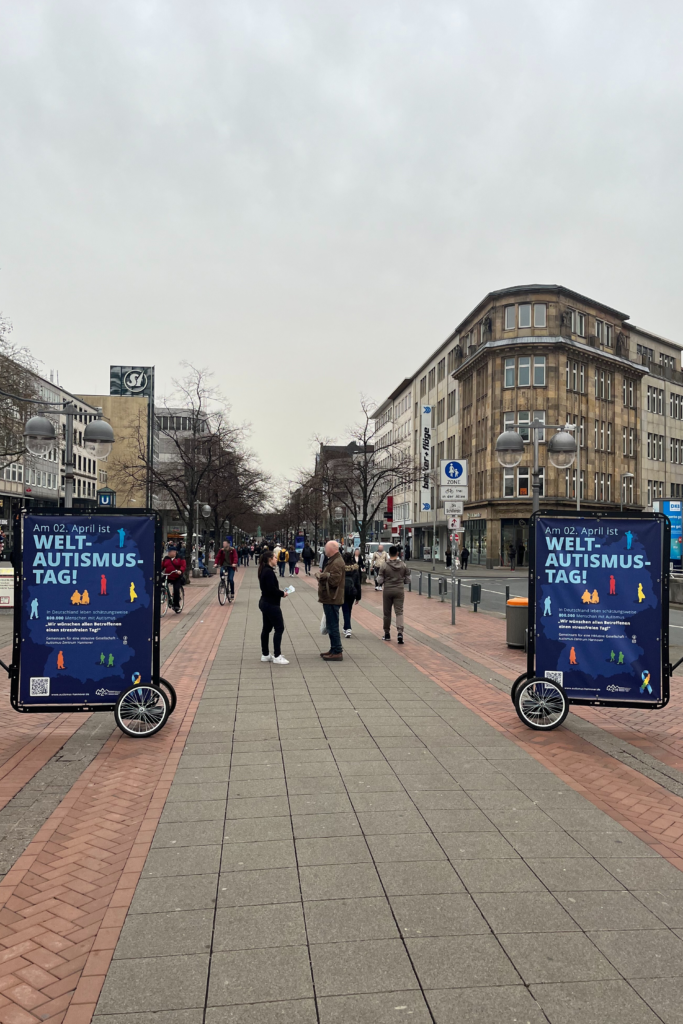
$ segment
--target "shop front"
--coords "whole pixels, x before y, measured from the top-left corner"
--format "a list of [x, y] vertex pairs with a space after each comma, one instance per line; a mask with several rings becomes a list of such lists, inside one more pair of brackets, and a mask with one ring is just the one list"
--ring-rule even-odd
[[474, 518], [465, 520], [464, 527], [465, 531], [464, 535], [465, 539], [465, 544], [469, 551], [469, 563], [471, 564], [487, 566], [487, 521], [483, 518]]
[[514, 548], [516, 566], [529, 566], [528, 554], [529, 518], [519, 518], [504, 518], [500, 520], [501, 537], [500, 554], [500, 565], [508, 565], [510, 561], [510, 547]]

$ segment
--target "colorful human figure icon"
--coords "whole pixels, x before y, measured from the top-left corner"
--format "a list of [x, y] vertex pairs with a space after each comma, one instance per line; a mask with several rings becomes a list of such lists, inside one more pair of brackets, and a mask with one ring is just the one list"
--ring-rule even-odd
[[619, 665], [623, 665], [624, 663], [624, 656], [623, 652], [619, 652], [619, 655], [617, 663]]
[[57, 658], [57, 670], [61, 670], [65, 669], [65, 665], [63, 653], [60, 649]]
[[569, 659], [570, 665], [574, 666], [578, 664], [575, 649], [572, 645], [570, 652]]
[[102, 652], [101, 651], [99, 664], [104, 667], [106, 659], [104, 652]]
[[610, 575], [609, 588], [609, 592], [610, 596], [616, 596], [616, 583], [614, 575]]
[[89, 594], [87, 590], [84, 590], [81, 596], [81, 604], [84, 605], [88, 605], [90, 602]]
[[546, 596], [544, 603], [544, 609], [543, 616], [552, 616], [551, 603], [551, 596]]
[[645, 598], [645, 594], [641, 583], [639, 583], [638, 586], [638, 602], [641, 603]]
[[126, 531], [121, 527], [117, 532], [119, 536], [119, 548], [123, 548], [124, 544], [125, 536]]
[[71, 605], [81, 605], [81, 595], [76, 589], [71, 597]]
[[31, 602], [31, 610], [30, 619], [39, 619], [38, 610], [38, 599], [34, 598]]
[[612, 663], [614, 663], [616, 659], [616, 656], [614, 650], [612, 650], [611, 653], [609, 661]]
[[110, 653], [108, 657], [107, 667], [114, 667], [114, 657], [112, 653]]
[[100, 596], [107, 596], [107, 583], [106, 576], [102, 573], [100, 583]]
[[591, 603], [599, 603], [599, 596], [596, 588], [592, 593], [591, 598]]
[[583, 594], [581, 599], [583, 603], [591, 603], [591, 595], [589, 591], [585, 590]]
[[629, 530], [625, 532], [625, 536], [627, 543], [627, 550], [631, 550], [633, 539], [633, 533]]
[[129, 590], [130, 598], [130, 602], [133, 603], [137, 597], [137, 596], [133, 582], [131, 582]]

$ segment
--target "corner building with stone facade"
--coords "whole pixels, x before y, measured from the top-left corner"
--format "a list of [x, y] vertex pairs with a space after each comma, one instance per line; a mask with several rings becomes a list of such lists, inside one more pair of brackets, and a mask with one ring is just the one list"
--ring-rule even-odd
[[[394, 429], [412, 441], [417, 459], [420, 406], [432, 405], [432, 469], [445, 457], [469, 460], [469, 500], [465, 503], [463, 523], [471, 563], [491, 567], [503, 564], [510, 544], [514, 545], [518, 564], [527, 564], [533, 449], [531, 434], [523, 425], [535, 418], [550, 424], [574, 424], [581, 455], [570, 471], [558, 470], [547, 460], [547, 442], [554, 430], [546, 431], [540, 442], [541, 508], [575, 507], [578, 487], [583, 509], [625, 506], [640, 509], [659, 499], [680, 497], [683, 486], [683, 378], [679, 345], [629, 324], [629, 315], [558, 285], [523, 285], [489, 293], [413, 376], [408, 378], [377, 408], [376, 416], [384, 431]], [[410, 540], [416, 558], [434, 542], [433, 513], [420, 513], [417, 489], [395, 495], [394, 531]], [[495, 456], [496, 437], [515, 422], [527, 445], [520, 467], [504, 470]], [[442, 559], [447, 545], [447, 526], [441, 499], [437, 501], [436, 554]], [[409, 430], [406, 413], [414, 420]]]

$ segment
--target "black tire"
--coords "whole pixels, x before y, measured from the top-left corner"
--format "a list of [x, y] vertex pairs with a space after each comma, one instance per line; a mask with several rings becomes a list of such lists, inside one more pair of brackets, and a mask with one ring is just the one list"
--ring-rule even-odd
[[170, 714], [170, 703], [168, 695], [158, 686], [150, 684], [129, 687], [120, 694], [114, 711], [116, 723], [123, 733], [131, 738], [141, 738], [155, 735], [166, 723]]
[[227, 594], [227, 590], [225, 580], [221, 578], [218, 585], [218, 599], [219, 603], [223, 606], [226, 602], [228, 598]]
[[167, 694], [169, 701], [169, 715], [173, 714], [177, 703], [177, 695], [173, 686], [166, 680], [160, 677], [157, 682], [157, 684], [165, 693], [167, 690]]
[[518, 676], [512, 684], [510, 694], [513, 705], [515, 704], [515, 696], [517, 688], [520, 684], [529, 678], [534, 674], [529, 672], [525, 672]]
[[168, 608], [168, 592], [166, 587], [164, 586], [161, 591], [160, 598], [160, 614], [162, 618], [167, 614]]
[[516, 686], [515, 697], [515, 708], [520, 719], [527, 727], [539, 731], [550, 731], [560, 726], [568, 716], [569, 704], [565, 691], [561, 685], [548, 679], [532, 678]]

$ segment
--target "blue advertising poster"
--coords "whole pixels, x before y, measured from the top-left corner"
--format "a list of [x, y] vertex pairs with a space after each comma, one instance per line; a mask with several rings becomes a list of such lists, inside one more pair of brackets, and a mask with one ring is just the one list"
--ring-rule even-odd
[[663, 512], [670, 519], [671, 525], [670, 561], [681, 563], [683, 544], [682, 503], [680, 500], [663, 501]]
[[655, 703], [662, 700], [661, 608], [663, 521], [644, 519], [569, 519], [540, 517], [536, 520], [535, 541], [536, 548], [535, 633], [536, 674], [561, 683], [570, 699]]
[[151, 682], [153, 659], [155, 518], [151, 516], [101, 515], [28, 515], [24, 519], [22, 567], [21, 642], [18, 703], [23, 706], [49, 705], [114, 704], [122, 690], [139, 681], [143, 683]]
[[295, 539], [295, 548], [296, 552], [300, 554], [302, 552], [305, 545], [305, 539], [303, 535], [298, 535]]

